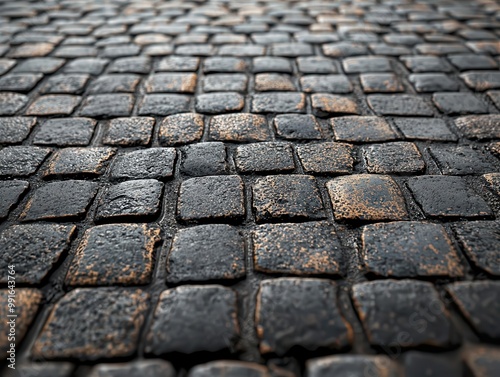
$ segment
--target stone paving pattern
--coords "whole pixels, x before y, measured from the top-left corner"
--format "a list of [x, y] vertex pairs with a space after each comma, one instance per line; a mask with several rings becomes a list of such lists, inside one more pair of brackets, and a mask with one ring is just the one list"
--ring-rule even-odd
[[[497, 377], [500, 369], [500, 5], [496, 0], [341, 0], [171, 0], [0, 0], [0, 351], [0, 375], [42, 377], [328, 377], [423, 377]], [[17, 374], [7, 374], [7, 265], [15, 264], [17, 280]]]

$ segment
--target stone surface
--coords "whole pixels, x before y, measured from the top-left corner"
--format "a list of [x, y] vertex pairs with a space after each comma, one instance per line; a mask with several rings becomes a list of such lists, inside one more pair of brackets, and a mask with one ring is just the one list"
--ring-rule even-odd
[[[32, 103], [26, 111], [27, 115], [47, 116], [58, 115], [68, 115], [72, 114], [75, 109], [81, 101], [81, 97], [77, 96], [69, 95], [56, 94], [52, 95], [45, 95], [40, 97]], [[82, 115], [90, 115], [83, 112], [82, 111]]]
[[[15, 320], [16, 325], [14, 335], [16, 343], [22, 341], [35, 317], [41, 304], [43, 297], [42, 293], [38, 289], [26, 288], [16, 288], [14, 300], [15, 307], [9, 307], [9, 295], [12, 295], [12, 289], [2, 289], [0, 297], [0, 314], [5, 320], [1, 322], [0, 327], [1, 334], [5, 334], [0, 341], [0, 349], [3, 353], [2, 357], [2, 361], [11, 357], [10, 351], [12, 340], [6, 335], [10, 333], [10, 325], [8, 321], [13, 318], [8, 315], [16, 315]], [[14, 359], [18, 355], [14, 352]]]
[[411, 116], [430, 116], [434, 114], [431, 107], [428, 103], [424, 101], [422, 97], [404, 94], [405, 95], [371, 95], [367, 97], [368, 104], [373, 111], [380, 115]]
[[391, 127], [384, 118], [372, 116], [344, 116], [346, 117], [331, 118], [330, 120], [336, 140], [340, 141], [357, 142], [373, 142], [388, 141], [397, 139], [398, 135]]
[[392, 220], [405, 220], [408, 216], [404, 198], [397, 184], [390, 176], [370, 174], [360, 174], [351, 176], [339, 177], [327, 182], [326, 184], [333, 207], [335, 219], [343, 221], [369, 221]]
[[96, 286], [119, 285], [142, 285], [151, 282], [154, 264], [154, 246], [160, 239], [160, 228], [143, 224], [112, 224], [95, 226], [87, 230], [80, 242], [66, 276], [65, 283], [69, 286]]
[[472, 222], [466, 222], [457, 224], [455, 230], [458, 239], [474, 266], [493, 275], [500, 275], [500, 259], [497, 257], [500, 250], [500, 229], [497, 222], [477, 221]]
[[29, 182], [17, 180], [13, 180], [11, 181], [0, 181], [0, 220], [5, 219], [8, 215], [10, 210], [16, 205], [23, 194], [25, 193], [29, 186]]
[[35, 357], [47, 359], [64, 358], [87, 360], [131, 356], [136, 350], [140, 331], [145, 319], [149, 304], [149, 295], [140, 289], [126, 290], [122, 288], [82, 288], [70, 291], [56, 303], [33, 346], [33, 353]]
[[410, 118], [395, 118], [394, 123], [396, 126], [402, 133], [405, 138], [411, 140], [421, 140], [444, 141], [455, 141], [459, 138], [453, 134], [447, 126], [445, 121], [441, 119]]
[[479, 114], [488, 112], [488, 108], [486, 104], [471, 93], [435, 93], [433, 96], [433, 101], [437, 108], [444, 113], [449, 115], [458, 114]]
[[258, 113], [305, 113], [305, 96], [303, 93], [291, 92], [275, 92], [271, 93], [254, 94], [251, 107], [253, 112]]
[[16, 146], [14, 147], [8, 147], [0, 150], [0, 176], [12, 176], [16, 177], [21, 176], [29, 176], [36, 172], [36, 171], [45, 159], [50, 154], [50, 149], [44, 148], [24, 146]]
[[89, 144], [93, 135], [97, 123], [95, 120], [88, 118], [60, 118], [56, 119], [49, 119], [42, 124], [35, 136], [33, 140], [34, 144], [41, 145], [72, 146], [85, 146]]
[[91, 148], [67, 148], [61, 149], [54, 153], [42, 175], [47, 178], [62, 177], [97, 176], [103, 174], [107, 162], [114, 156], [115, 152], [114, 148], [100, 147], [95, 147]]
[[238, 146], [235, 155], [235, 162], [237, 170], [241, 173], [261, 173], [284, 172], [295, 170], [295, 165], [293, 157], [293, 152], [290, 144], [283, 142], [264, 142], [262, 143], [255, 143]]
[[239, 221], [245, 216], [244, 197], [244, 184], [240, 177], [231, 175], [229, 176], [212, 176], [192, 178], [187, 180], [182, 183], [179, 191], [179, 197], [177, 207], [177, 215], [180, 220], [185, 222], [212, 221]]
[[486, 173], [495, 170], [493, 162], [487, 154], [481, 151], [476, 150], [466, 146], [450, 147], [452, 146], [433, 146], [429, 148], [430, 153], [435, 160], [442, 173], [446, 175], [465, 175]]
[[239, 334], [239, 328], [236, 318], [237, 313], [235, 292], [228, 288], [216, 285], [194, 286], [187, 285], [164, 291], [160, 296], [146, 340], [146, 353], [158, 355], [176, 352], [189, 354], [202, 351], [213, 352], [230, 349]]
[[295, 175], [291, 176], [281, 175], [258, 178], [252, 188], [252, 206], [255, 213], [256, 222], [263, 222], [289, 220], [321, 219], [325, 217], [324, 209], [319, 190], [314, 177], [306, 175]]
[[372, 377], [397, 377], [396, 368], [393, 361], [388, 357], [384, 355], [378, 356], [349, 355], [343, 356], [330, 356], [309, 360], [306, 362], [306, 369], [308, 377], [325, 377], [339, 375], [346, 375], [361, 376], [368, 375]]
[[316, 116], [325, 117], [331, 114], [359, 114], [359, 108], [354, 99], [349, 97], [334, 95], [326, 93], [317, 93], [311, 95], [311, 100], [313, 112]]
[[407, 174], [424, 172], [425, 164], [422, 155], [414, 143], [404, 142], [392, 142], [381, 144], [373, 144], [363, 147], [363, 154], [366, 164], [366, 168], [369, 173], [394, 174]]
[[477, 346], [471, 349], [464, 352], [464, 361], [474, 377], [494, 377], [497, 372], [500, 365], [499, 358], [500, 360], [500, 353], [497, 349]]
[[313, 115], [303, 115], [285, 114], [283, 115], [279, 115], [274, 118], [274, 125], [278, 136], [285, 139], [321, 139], [322, 137], [321, 128]]
[[200, 140], [203, 134], [204, 124], [204, 120], [202, 115], [193, 113], [186, 113], [184, 114], [177, 114], [166, 117], [162, 122], [160, 126], [158, 139], [160, 143], [165, 146], [172, 146], [186, 144], [198, 141]]
[[411, 351], [405, 354], [404, 363], [404, 369], [407, 377], [418, 377], [423, 375], [431, 377], [444, 375], [452, 377], [459, 377], [463, 375], [463, 367], [459, 361], [445, 359], [433, 354], [415, 351]]
[[83, 103], [79, 113], [80, 116], [99, 117], [103, 117], [105, 118], [117, 116], [127, 116], [131, 113], [134, 102], [134, 97], [130, 94], [99, 94], [88, 96], [87, 98]]
[[193, 281], [229, 280], [242, 278], [246, 273], [244, 240], [235, 227], [223, 224], [201, 225], [179, 230], [175, 236], [169, 253], [167, 267], [168, 274], [167, 281], [174, 283]]
[[422, 208], [425, 214], [430, 217], [483, 217], [491, 215], [491, 211], [487, 203], [470, 188], [466, 184], [463, 178], [454, 176], [421, 176], [412, 178], [408, 181], [408, 185], [416, 200]]
[[450, 294], [455, 304], [459, 307], [461, 312], [476, 332], [483, 338], [494, 341], [500, 339], [500, 328], [496, 320], [500, 311], [500, 283], [492, 281], [477, 281], [475, 282], [459, 282], [448, 285], [447, 290]]
[[335, 275], [340, 273], [343, 259], [341, 247], [334, 230], [326, 223], [311, 223], [296, 224], [269, 224], [261, 225], [254, 231], [252, 236], [254, 265], [256, 271], [271, 273], [281, 273], [299, 275], [321, 275], [326, 274]]
[[160, 202], [164, 184], [154, 179], [140, 179], [119, 183], [109, 187], [101, 198], [97, 209], [96, 216], [96, 221], [110, 221], [126, 219], [132, 219], [153, 217], [157, 215], [160, 209]]
[[397, 222], [373, 224], [363, 227], [362, 240], [362, 255], [367, 272], [384, 277], [417, 277], [430, 276], [461, 277], [465, 273], [453, 243], [441, 225], [428, 223], [408, 221], [410, 222]]
[[254, 363], [239, 361], [214, 361], [209, 363], [198, 365], [193, 368], [189, 371], [188, 377], [220, 376], [231, 377], [270, 377], [270, 375], [264, 366]]
[[[455, 330], [451, 322], [449, 313], [442, 302], [438, 293], [431, 283], [409, 280], [384, 280], [371, 282], [355, 284], [352, 289], [354, 303], [369, 341], [373, 346], [386, 347], [412, 348], [420, 346], [447, 347], [455, 343]], [[386, 318], [391, 318], [390, 324]]]
[[226, 148], [222, 142], [209, 142], [207, 143], [199, 143], [185, 147], [182, 153], [182, 160], [180, 169], [182, 173], [191, 176], [202, 176], [227, 174], [227, 159]]
[[487, 115], [483, 115], [473, 116], [475, 115], [460, 117], [455, 120], [455, 125], [462, 136], [472, 140], [484, 140], [500, 138], [500, 115], [496, 114], [489, 114]]
[[155, 118], [145, 117], [131, 117], [127, 118], [117, 118], [110, 121], [103, 137], [103, 143], [107, 145], [126, 146], [134, 146], [139, 145], [143, 146], [148, 145], [151, 139], [151, 135], [155, 122]]
[[300, 145], [296, 147], [299, 159], [306, 173], [313, 174], [350, 174], [353, 170], [354, 160], [352, 156], [353, 149], [351, 144], [328, 142], [326, 143], [320, 143]]
[[272, 353], [282, 356], [297, 346], [309, 351], [313, 351], [319, 348], [340, 349], [347, 347], [352, 341], [352, 330], [349, 323], [342, 316], [337, 301], [337, 288], [334, 282], [321, 279], [312, 279], [283, 278], [279, 279], [267, 280], [260, 283], [260, 288], [258, 293], [255, 317], [257, 334], [260, 341], [259, 346], [260, 352], [264, 354]]
[[28, 103], [28, 97], [25, 95], [12, 92], [0, 92], [0, 115], [13, 115], [22, 108]]
[[0, 282], [4, 283], [8, 283], [8, 265], [15, 265], [16, 276], [16, 282], [33, 285], [41, 283], [45, 279], [55, 266], [61, 257], [69, 248], [72, 237], [75, 233], [76, 227], [72, 225], [46, 224], [29, 224], [27, 225], [16, 225], [6, 228], [0, 235], [0, 244], [1, 248], [4, 252], [0, 259], [0, 264], [3, 268], [0, 274]]
[[36, 190], [27, 203], [21, 215], [23, 221], [64, 219], [67, 220], [77, 219], [84, 216], [91, 202], [97, 193], [98, 185], [97, 183], [80, 180], [67, 180], [47, 183]]

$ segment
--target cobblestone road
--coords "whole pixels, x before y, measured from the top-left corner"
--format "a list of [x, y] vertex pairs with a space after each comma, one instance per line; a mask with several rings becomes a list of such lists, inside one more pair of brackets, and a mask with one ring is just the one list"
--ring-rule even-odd
[[211, 377], [423, 377], [498, 377], [500, 369], [500, 143], [500, 3], [493, 1], [349, 1], [249, 1], [75, 0], [19, 1], [0, 0], [0, 329], [0, 358], [7, 374], [12, 342], [7, 339], [9, 265], [15, 265], [16, 305], [15, 376], [46, 377]]

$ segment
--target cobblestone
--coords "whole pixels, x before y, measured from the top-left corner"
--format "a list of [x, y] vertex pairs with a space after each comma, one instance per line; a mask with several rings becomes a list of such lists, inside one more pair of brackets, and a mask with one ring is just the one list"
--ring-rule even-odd
[[499, 332], [495, 321], [498, 316], [500, 165], [500, 79], [499, 6], [493, 1], [381, 1], [251, 0], [236, 2], [214, 0], [178, 1], [0, 1], [0, 251], [0, 281], [5, 291], [0, 314], [8, 309], [8, 266], [16, 266], [16, 369], [10, 373], [5, 349], [0, 375], [10, 377], [142, 376], [313, 377], [355, 375], [386, 377], [449, 376], [497, 376]]
[[261, 282], [257, 299], [256, 316], [256, 328], [260, 342], [259, 347], [262, 354], [272, 353], [283, 355], [293, 347], [298, 346], [311, 351], [320, 348], [341, 349], [347, 347], [352, 339], [352, 329], [340, 312], [337, 301], [337, 288], [333, 282], [320, 279], [309, 279], [281, 278], [283, 279], [267, 280]]
[[159, 302], [155, 310], [152, 324], [148, 332], [147, 339], [146, 352], [158, 355], [174, 352], [189, 353], [204, 351], [213, 352], [229, 349], [239, 334], [239, 327], [236, 321], [236, 295], [231, 289], [216, 285], [206, 285], [204, 286], [183, 286], [162, 292]]

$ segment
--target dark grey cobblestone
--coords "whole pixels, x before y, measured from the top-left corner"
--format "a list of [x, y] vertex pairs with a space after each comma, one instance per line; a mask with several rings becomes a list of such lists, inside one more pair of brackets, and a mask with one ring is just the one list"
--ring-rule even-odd
[[[272, 0], [236, 2], [213, 0], [180, 1], [164, 0], [132, 1], [0, 0], [0, 251], [1, 317], [8, 318], [8, 265], [16, 269], [16, 373], [6, 373], [9, 342], [1, 336], [0, 375], [42, 377], [167, 376], [288, 377], [359, 376], [395, 377], [440, 376], [497, 377], [499, 368], [498, 292], [500, 228], [500, 46], [499, 5], [493, 1], [358, 1]], [[1, 333], [7, 333], [7, 323], [2, 319]]]

